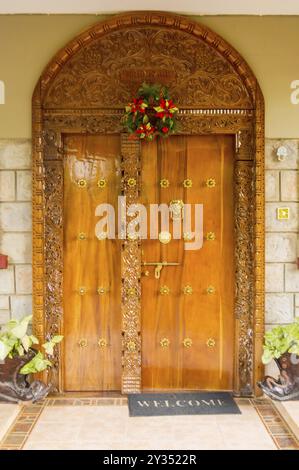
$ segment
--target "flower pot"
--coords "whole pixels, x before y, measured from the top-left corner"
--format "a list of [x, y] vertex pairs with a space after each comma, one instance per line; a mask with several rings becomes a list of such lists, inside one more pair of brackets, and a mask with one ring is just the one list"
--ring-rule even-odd
[[287, 352], [283, 354], [280, 358], [276, 359], [275, 360], [281, 374], [286, 374], [292, 382], [297, 383], [299, 382], [299, 356], [294, 355], [296, 354], [291, 354]]
[[277, 365], [279, 370], [278, 380], [270, 376], [266, 376], [262, 382], [258, 382], [259, 387], [261, 388], [266, 395], [275, 400], [284, 401], [293, 399], [299, 397], [299, 356], [286, 352], [277, 359], [274, 360]]
[[6, 357], [4, 363], [0, 364], [0, 401], [5, 402], [16, 403], [20, 401], [30, 401], [34, 402], [43, 399], [49, 392], [51, 387], [38, 380], [33, 381], [30, 383], [27, 375], [21, 374], [20, 373], [21, 368], [31, 360], [36, 355], [36, 351], [31, 348], [25, 356], [18, 356], [11, 359]]

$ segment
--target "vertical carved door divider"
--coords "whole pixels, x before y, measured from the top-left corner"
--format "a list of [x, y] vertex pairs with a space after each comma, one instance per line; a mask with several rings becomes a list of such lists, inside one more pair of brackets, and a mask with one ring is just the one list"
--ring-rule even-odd
[[[122, 244], [121, 264], [122, 284], [122, 364], [123, 368], [122, 379], [122, 393], [135, 393], [141, 391], [141, 305], [141, 287], [140, 283], [141, 271], [141, 255], [140, 240], [133, 237], [128, 232], [128, 225], [130, 222], [130, 218], [127, 214], [126, 234]], [[140, 180], [140, 141], [130, 139], [129, 134], [121, 134], [121, 141], [122, 163], [122, 175], [123, 193], [126, 198], [126, 214], [129, 206], [138, 203]], [[135, 181], [135, 184], [128, 184], [128, 180]]]
[[[63, 199], [64, 195], [63, 156], [63, 152], [60, 133], [52, 129], [48, 129], [43, 133], [44, 150], [44, 180], [45, 202], [45, 238], [44, 249], [45, 263], [44, 267], [45, 271], [45, 315], [44, 319], [46, 335], [45, 339], [48, 340], [53, 336], [61, 332], [63, 328]], [[53, 358], [51, 360], [53, 366], [49, 371], [48, 381], [53, 384], [53, 390], [57, 391], [62, 389], [62, 375], [63, 369], [61, 366], [61, 347], [55, 349]]]

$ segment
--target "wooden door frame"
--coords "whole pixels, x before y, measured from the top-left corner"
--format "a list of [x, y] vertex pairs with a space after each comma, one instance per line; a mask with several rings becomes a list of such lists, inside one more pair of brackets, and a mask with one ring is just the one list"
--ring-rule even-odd
[[[187, 17], [161, 12], [138, 12], [119, 15], [93, 26], [78, 36], [59, 52], [46, 68], [38, 82], [33, 95], [32, 111], [33, 121], [33, 265], [34, 330], [41, 341], [54, 334], [63, 332], [63, 133], [121, 134], [123, 192], [127, 195], [127, 204], [137, 201], [140, 187], [140, 143], [129, 139], [123, 131], [121, 119], [131, 83], [123, 72], [124, 66], [117, 54], [119, 40], [126, 58], [125, 66], [134, 64], [134, 48], [144, 40], [144, 48], [150, 50], [145, 33], [158, 37], [154, 52], [157, 62], [156, 67], [141, 73], [159, 77], [168, 85], [180, 108], [178, 133], [188, 135], [221, 134], [234, 134], [236, 143], [234, 184], [235, 210], [235, 263], [236, 267], [235, 288], [235, 348], [234, 393], [240, 396], [251, 396], [257, 393], [256, 383], [263, 374], [261, 359], [264, 324], [264, 105], [262, 93], [254, 75], [244, 59], [226, 42], [212, 31]], [[141, 254], [140, 241], [123, 240], [122, 256], [122, 393], [135, 393], [141, 390], [140, 277]], [[159, 44], [162, 35], [164, 45], [168, 41], [170, 48], [184, 40], [184, 49], [189, 48], [190, 62], [198, 54], [209, 54], [209, 68], [189, 71], [182, 77], [175, 69], [169, 74], [169, 64], [160, 65], [159, 61], [167, 47], [161, 52]], [[53, 367], [48, 378], [58, 392], [63, 392], [63, 345], [55, 354]], [[101, 51], [111, 47], [110, 55], [118, 57], [112, 65], [119, 68], [119, 93], [100, 54], [96, 57], [93, 50]], [[183, 49], [174, 46], [171, 53], [177, 68], [185, 67], [188, 57]], [[132, 188], [125, 183], [131, 176], [137, 179], [137, 186]], [[94, 86], [106, 79], [104, 92]], [[128, 68], [129, 78], [132, 69]]]

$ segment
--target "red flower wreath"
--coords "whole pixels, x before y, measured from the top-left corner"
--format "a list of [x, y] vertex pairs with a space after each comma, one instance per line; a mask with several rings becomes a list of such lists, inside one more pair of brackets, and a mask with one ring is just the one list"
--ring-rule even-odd
[[167, 137], [171, 134], [175, 132], [176, 124], [175, 116], [179, 110], [170, 98], [167, 89], [158, 85], [151, 86], [144, 83], [138, 91], [137, 97], [125, 108], [126, 111], [124, 121], [127, 130], [136, 138], [147, 141], [151, 141], [157, 136]]

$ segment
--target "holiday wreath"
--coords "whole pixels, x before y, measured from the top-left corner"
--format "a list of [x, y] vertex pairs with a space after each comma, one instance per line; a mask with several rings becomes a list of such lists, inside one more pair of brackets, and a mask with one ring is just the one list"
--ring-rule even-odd
[[137, 96], [126, 106], [125, 111], [124, 123], [127, 130], [130, 133], [136, 138], [147, 141], [151, 141], [157, 136], [167, 137], [175, 131], [176, 125], [175, 115], [177, 114], [178, 110], [169, 95], [167, 88], [159, 85], [149, 85], [145, 83], [138, 89]]

